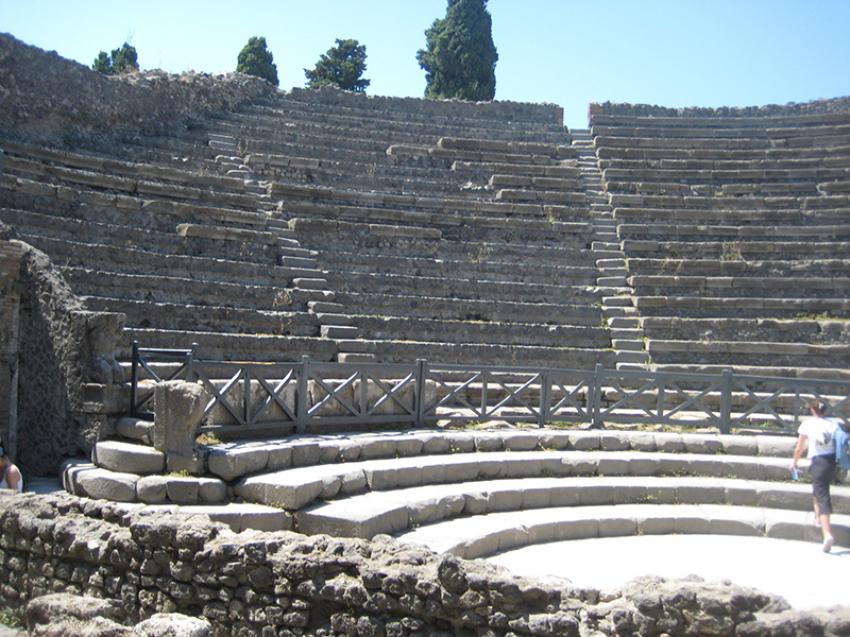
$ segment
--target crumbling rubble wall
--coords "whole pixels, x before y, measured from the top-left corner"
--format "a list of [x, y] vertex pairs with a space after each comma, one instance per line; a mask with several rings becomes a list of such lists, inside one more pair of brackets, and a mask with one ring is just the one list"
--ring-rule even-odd
[[783, 600], [745, 588], [697, 581], [638, 581], [612, 593], [576, 588], [564, 579], [536, 580], [516, 577], [485, 562], [465, 561], [381, 536], [371, 540], [308, 536], [287, 532], [245, 532], [238, 534], [201, 516], [126, 514], [115, 504], [56, 495], [0, 495], [0, 556], [6, 569], [0, 588], [0, 606], [19, 612], [29, 600], [58, 590], [117, 601], [126, 610], [125, 622], [135, 622], [159, 612], [176, 612], [210, 621], [213, 635], [361, 635], [365, 636], [514, 635], [568, 636], [589, 635], [839, 635], [850, 626], [850, 608], [801, 614], [790, 611]]
[[167, 74], [161, 71], [152, 71], [120, 76], [106, 76], [78, 63], [21, 42], [9, 34], [0, 34], [0, 137], [70, 143], [95, 142], [100, 139], [138, 134], [160, 134], [191, 123], [192, 119], [216, 112], [232, 110], [242, 103], [276, 92], [274, 85], [255, 77], [237, 73], [215, 76], [204, 73]]

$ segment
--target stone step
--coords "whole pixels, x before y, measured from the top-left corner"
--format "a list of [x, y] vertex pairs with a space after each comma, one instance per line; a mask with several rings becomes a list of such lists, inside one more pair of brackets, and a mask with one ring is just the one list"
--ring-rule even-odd
[[322, 313], [343, 313], [346, 307], [342, 304], [328, 301], [309, 301], [307, 305], [310, 311], [317, 314]]
[[[532, 516], [537, 510], [553, 507], [596, 507], [629, 504], [731, 505], [781, 509], [801, 512], [810, 510], [810, 486], [802, 484], [767, 482], [729, 478], [678, 477], [595, 477], [532, 478], [489, 480], [432, 485], [366, 493], [328, 501], [298, 511], [295, 515], [297, 531], [308, 534], [325, 533], [334, 536], [369, 538], [382, 533], [391, 534], [420, 528], [446, 520], [505, 511], [528, 511]], [[835, 513], [850, 518], [850, 488], [833, 495]]]
[[615, 352], [615, 359], [617, 364], [624, 363], [630, 363], [642, 365], [647, 365], [650, 361], [649, 354], [643, 350], [636, 351], [628, 350], [620, 350]]
[[142, 475], [128, 472], [102, 468], [84, 461], [71, 461], [64, 463], [61, 472], [63, 485], [68, 492], [74, 495], [117, 502], [142, 502], [153, 504], [170, 502], [174, 504], [189, 505], [205, 503], [223, 503], [227, 496], [227, 488], [224, 482], [217, 478], [171, 475]]
[[584, 302], [580, 299], [565, 303], [544, 302], [540, 303], [526, 303], [488, 298], [484, 299], [463, 299], [409, 294], [353, 292], [339, 291], [337, 295], [341, 311], [365, 314], [369, 313], [400, 317], [448, 320], [475, 320], [487, 322], [507, 322], [520, 320], [529, 323], [543, 323], [598, 326], [602, 323], [601, 310], [594, 302]]
[[[476, 559], [498, 552], [538, 543], [589, 538], [651, 534], [713, 533], [758, 536], [819, 542], [820, 531], [810, 523], [803, 512], [756, 507], [698, 504], [623, 504], [614, 506], [555, 507], [533, 511], [491, 513], [448, 521], [400, 534], [399, 539], [405, 542], [423, 545], [439, 553], [450, 553], [465, 559]], [[833, 527], [839, 546], [850, 545], [850, 517], [838, 514]]]
[[93, 447], [92, 456], [92, 462], [102, 469], [118, 472], [123, 472], [143, 475], [161, 473], [165, 468], [165, 454], [147, 445], [110, 440], [97, 442]]
[[610, 297], [603, 297], [602, 301], [603, 305], [607, 308], [619, 307], [633, 307], [633, 302], [631, 297], [627, 296], [614, 296]]
[[337, 357], [338, 362], [343, 363], [367, 363], [376, 362], [376, 358], [374, 354], [355, 352], [346, 352], [340, 351]]
[[330, 291], [267, 286], [255, 286], [243, 284], [197, 280], [185, 277], [172, 277], [160, 275], [128, 274], [71, 267], [64, 267], [59, 271], [80, 295], [172, 304], [228, 306], [256, 309], [301, 310], [309, 300], [322, 300], [332, 295]]
[[606, 320], [607, 325], [612, 329], [637, 329], [641, 327], [641, 320], [636, 317], [613, 317]]
[[329, 361], [336, 358], [337, 346], [333, 340], [319, 337], [299, 336], [278, 336], [266, 334], [245, 334], [138, 328], [125, 328], [123, 333], [126, 339], [125, 343], [118, 346], [116, 356], [126, 360], [131, 356], [130, 342], [135, 339], [144, 347], [172, 349], [186, 349], [193, 343], [198, 343], [200, 355], [206, 359], [229, 361], [254, 361], [258, 362], [299, 361], [302, 355], [307, 355], [318, 361]]
[[285, 512], [275, 508], [251, 503], [228, 502], [224, 504], [206, 504], [186, 505], [164, 504], [134, 505], [131, 511], [153, 514], [161, 514], [166, 513], [192, 515], [203, 515], [207, 517], [213, 522], [220, 522], [229, 526], [234, 533], [240, 533], [244, 531], [261, 531], [272, 532], [292, 529], [293, 523], [292, 517]]
[[125, 313], [127, 317], [127, 326], [133, 328], [148, 328], [210, 332], [251, 333], [293, 336], [319, 336], [319, 321], [315, 315], [308, 313], [303, 306], [293, 311], [284, 311], [209, 305], [194, 305], [187, 303], [159, 303], [153, 301], [87, 296], [82, 298], [88, 310]]
[[645, 344], [643, 340], [636, 340], [620, 339], [613, 336], [611, 341], [613, 349], [618, 352], [625, 351], [644, 351]]
[[597, 278], [597, 285], [601, 287], [625, 287], [627, 283], [626, 282], [626, 277], [621, 275], [619, 276], [601, 276]]
[[357, 326], [339, 325], [321, 325], [321, 335], [323, 338], [334, 339], [349, 339], [356, 338], [360, 332], [360, 330]]
[[115, 430], [117, 434], [129, 440], [146, 445], [151, 445], [153, 441], [153, 422], [133, 417], [120, 417], [115, 424]]
[[695, 475], [718, 478], [729, 477], [756, 480], [788, 480], [788, 458], [778, 458], [649, 452], [613, 451], [517, 451], [511, 452], [496, 451], [484, 454], [457, 453], [452, 455], [418, 456], [414, 464], [407, 457], [302, 467], [246, 477], [236, 485], [235, 493], [246, 500], [297, 511], [320, 498], [326, 499], [366, 491], [384, 491], [430, 484], [465, 482], [476, 479], [587, 476], [658, 476], [676, 474], [684, 470]]

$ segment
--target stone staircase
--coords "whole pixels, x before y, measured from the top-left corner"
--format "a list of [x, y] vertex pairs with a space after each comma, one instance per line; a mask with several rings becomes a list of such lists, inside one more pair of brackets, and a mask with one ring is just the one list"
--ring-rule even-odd
[[[433, 430], [353, 434], [298, 436], [263, 441], [235, 442], [199, 448], [199, 458], [189, 475], [164, 474], [165, 461], [162, 453], [137, 443], [110, 441], [98, 442], [91, 463], [69, 462], [64, 471], [64, 484], [73, 494], [124, 502], [128, 508], [158, 510], [163, 507], [205, 513], [236, 528], [290, 529], [305, 533], [368, 538], [383, 533], [471, 559], [529, 544], [567, 539], [643, 534], [680, 533], [734, 534], [817, 541], [820, 532], [812, 523], [810, 485], [788, 481], [788, 461], [796, 440], [790, 437], [593, 430], [530, 429], [461, 431]], [[850, 487], [834, 487], [834, 532], [838, 546], [850, 546]], [[142, 440], [147, 435], [144, 424], [125, 422], [119, 427]]]
[[617, 234], [617, 222], [614, 218], [612, 208], [608, 201], [590, 129], [570, 129], [581, 172], [582, 185], [588, 194], [593, 232], [592, 246], [598, 271], [597, 284], [602, 296], [602, 312], [608, 326], [617, 369], [644, 369], [649, 361], [641, 320], [633, 301], [633, 291], [628, 281], [628, 264]]

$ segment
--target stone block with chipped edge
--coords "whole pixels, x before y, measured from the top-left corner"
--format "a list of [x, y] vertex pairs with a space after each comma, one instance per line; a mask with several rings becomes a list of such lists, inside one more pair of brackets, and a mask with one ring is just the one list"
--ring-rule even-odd
[[149, 446], [121, 441], [112, 440], [97, 442], [92, 451], [94, 463], [101, 467], [112, 471], [130, 473], [143, 475], [161, 473], [165, 467], [165, 454]]
[[121, 472], [116, 472], [101, 468], [81, 469], [75, 476], [75, 481], [79, 490], [86, 496], [91, 498], [107, 500], [115, 502], [132, 502], [136, 500], [136, 485], [141, 475]]
[[150, 475], [140, 478], [136, 485], [136, 494], [139, 501], [149, 504], [157, 504], [167, 502], [166, 477], [159, 475]]
[[264, 447], [238, 447], [230, 448], [212, 447], [207, 457], [207, 464], [209, 471], [227, 481], [240, 477], [260, 472], [268, 466], [269, 449]]

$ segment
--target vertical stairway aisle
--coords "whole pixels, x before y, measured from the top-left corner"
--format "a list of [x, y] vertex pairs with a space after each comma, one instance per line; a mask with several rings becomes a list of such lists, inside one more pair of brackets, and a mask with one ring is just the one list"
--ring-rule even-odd
[[582, 181], [590, 206], [590, 215], [593, 228], [593, 237], [591, 246], [599, 273], [596, 286], [600, 289], [603, 315], [610, 331], [617, 369], [645, 369], [650, 361], [646, 351], [643, 328], [633, 301], [633, 291], [628, 282], [628, 265], [617, 235], [617, 225], [608, 196], [603, 187], [602, 173], [599, 168], [591, 132], [587, 129], [571, 129], [572, 145], [576, 153]]

